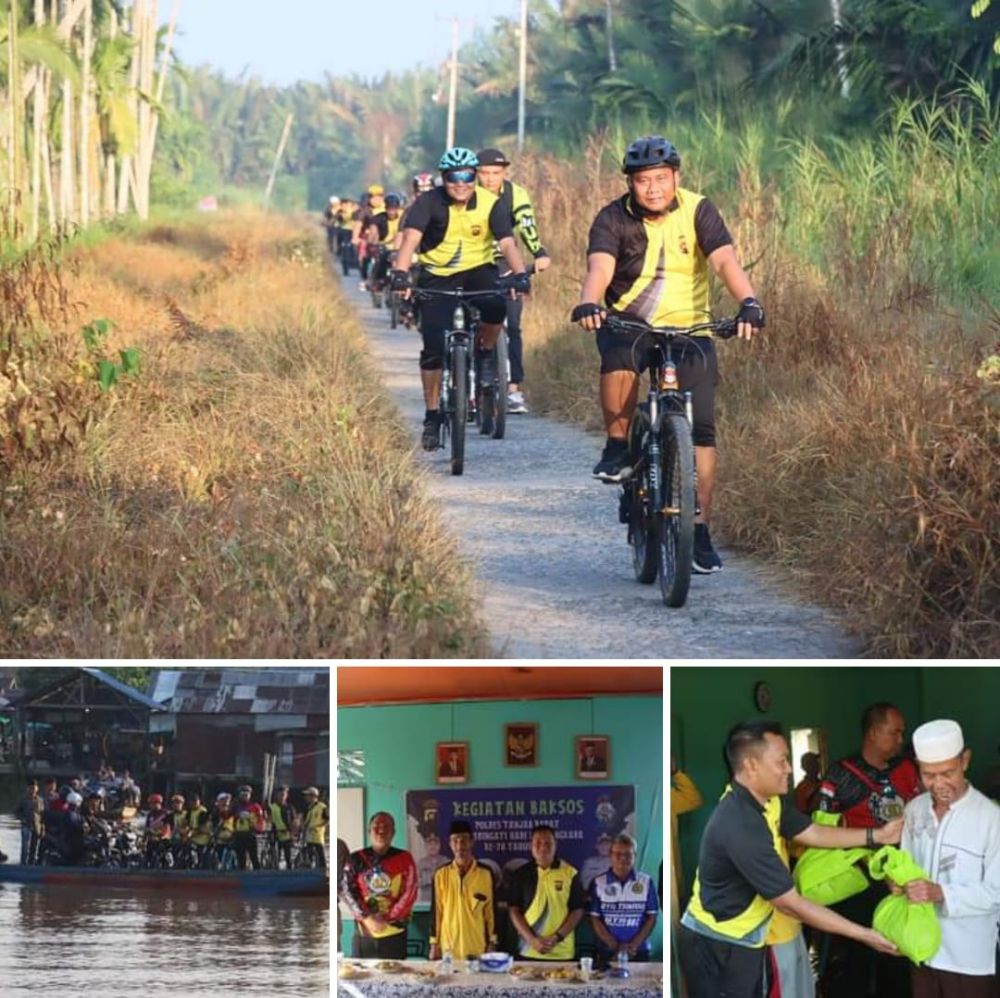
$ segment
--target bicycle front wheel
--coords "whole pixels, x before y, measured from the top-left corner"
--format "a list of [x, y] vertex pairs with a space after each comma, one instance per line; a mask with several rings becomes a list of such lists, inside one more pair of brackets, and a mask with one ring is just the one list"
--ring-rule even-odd
[[502, 440], [505, 434], [507, 406], [508, 362], [508, 343], [505, 327], [501, 332], [495, 347], [497, 376], [494, 388], [492, 438]]
[[695, 507], [696, 503], [694, 450], [688, 420], [681, 414], [669, 414], [664, 419], [661, 431], [661, 473], [663, 504], [662, 509], [656, 511], [660, 589], [664, 604], [675, 608], [682, 607], [686, 602], [692, 573]]
[[451, 369], [451, 470], [453, 475], [461, 475], [464, 470], [465, 436], [468, 413], [468, 346], [463, 343], [455, 343], [452, 347], [449, 361]]

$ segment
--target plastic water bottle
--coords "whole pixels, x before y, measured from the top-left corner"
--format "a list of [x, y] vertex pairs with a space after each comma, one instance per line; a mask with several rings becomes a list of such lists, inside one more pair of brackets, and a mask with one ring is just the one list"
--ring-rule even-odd
[[617, 956], [617, 967], [614, 973], [615, 977], [624, 979], [630, 977], [630, 972], [628, 966], [628, 953], [624, 950], [620, 950]]
[[441, 974], [453, 974], [454, 970], [453, 956], [450, 950], [444, 952], [441, 962], [440, 970]]

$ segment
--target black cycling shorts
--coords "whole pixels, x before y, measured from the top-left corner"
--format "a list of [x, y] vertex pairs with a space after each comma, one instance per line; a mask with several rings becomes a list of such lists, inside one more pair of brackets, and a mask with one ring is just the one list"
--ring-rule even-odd
[[[696, 337], [697, 345], [674, 346], [673, 356], [677, 367], [680, 389], [692, 392], [693, 424], [692, 435], [695, 446], [714, 447], [716, 443], [714, 401], [715, 389], [720, 380], [714, 343], [711, 337]], [[601, 375], [622, 371], [632, 371], [640, 375], [646, 368], [645, 360], [648, 344], [645, 334], [610, 330], [602, 327], [596, 332], [597, 346], [601, 356]]]
[[[443, 365], [445, 333], [452, 325], [457, 298], [429, 298], [420, 302], [419, 311], [423, 348], [420, 357], [420, 368], [427, 370], [441, 369]], [[419, 289], [481, 291], [495, 289], [499, 275], [498, 268], [492, 264], [486, 264], [454, 275], [442, 276], [423, 271], [419, 275], [416, 285]], [[477, 296], [471, 303], [479, 312], [482, 322], [501, 324], [506, 317], [506, 301], [502, 293], [498, 292], [496, 297]]]

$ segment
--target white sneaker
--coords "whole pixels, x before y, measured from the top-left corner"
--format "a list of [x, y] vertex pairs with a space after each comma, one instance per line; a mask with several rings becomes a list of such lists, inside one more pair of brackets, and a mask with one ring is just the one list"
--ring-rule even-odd
[[362, 280], [359, 284], [359, 290], [363, 292], [367, 291], [368, 290], [366, 282]]
[[520, 390], [516, 391], [508, 392], [507, 399], [507, 411], [511, 414], [526, 414], [528, 411], [522, 392]]

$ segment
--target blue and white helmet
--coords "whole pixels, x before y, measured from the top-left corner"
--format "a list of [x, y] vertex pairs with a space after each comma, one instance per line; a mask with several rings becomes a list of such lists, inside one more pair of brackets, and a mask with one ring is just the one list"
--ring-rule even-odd
[[479, 161], [474, 151], [464, 147], [453, 147], [445, 152], [439, 162], [438, 167], [442, 172], [453, 169], [470, 168], [478, 167]]

